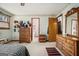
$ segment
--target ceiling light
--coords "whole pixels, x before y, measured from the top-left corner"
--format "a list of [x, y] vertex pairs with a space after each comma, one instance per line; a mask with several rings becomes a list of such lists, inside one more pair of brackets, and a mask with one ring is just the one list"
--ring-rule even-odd
[[24, 6], [25, 6], [25, 3], [22, 3], [19, 5]]

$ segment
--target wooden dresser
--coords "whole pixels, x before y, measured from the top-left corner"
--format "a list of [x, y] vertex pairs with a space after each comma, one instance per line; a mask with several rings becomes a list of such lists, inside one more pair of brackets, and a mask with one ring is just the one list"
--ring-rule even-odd
[[68, 36], [64, 37], [61, 35], [57, 35], [56, 37], [57, 41], [56, 39], [56, 45], [57, 47], [64, 55], [69, 56], [79, 56], [79, 42], [78, 38], [76, 38]]
[[31, 41], [31, 28], [30, 27], [26, 28], [22, 27], [20, 29], [20, 42], [25, 42], [30, 43]]

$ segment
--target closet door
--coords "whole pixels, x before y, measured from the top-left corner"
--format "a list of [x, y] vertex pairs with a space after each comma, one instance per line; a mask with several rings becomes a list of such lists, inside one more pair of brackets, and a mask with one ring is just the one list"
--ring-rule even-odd
[[48, 39], [50, 42], [55, 41], [56, 41], [57, 28], [57, 22], [56, 18], [49, 18], [48, 31]]

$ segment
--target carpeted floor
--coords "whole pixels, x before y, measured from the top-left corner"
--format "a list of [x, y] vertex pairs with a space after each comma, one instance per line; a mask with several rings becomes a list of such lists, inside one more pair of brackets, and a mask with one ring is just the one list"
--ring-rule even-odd
[[17, 41], [13, 41], [6, 44], [12, 44], [10, 45], [15, 44], [19, 44], [25, 46], [26, 46], [27, 50], [28, 49], [30, 56], [48, 56], [48, 54], [46, 48], [47, 46], [48, 48], [53, 47], [51, 48], [55, 47], [57, 50], [58, 51], [63, 55], [56, 47], [56, 42], [51, 42], [41, 43], [37, 42], [25, 43], [20, 43]]
[[50, 56], [61, 56], [61, 55], [57, 50], [56, 48], [52, 47], [47, 47], [46, 49], [49, 57]]

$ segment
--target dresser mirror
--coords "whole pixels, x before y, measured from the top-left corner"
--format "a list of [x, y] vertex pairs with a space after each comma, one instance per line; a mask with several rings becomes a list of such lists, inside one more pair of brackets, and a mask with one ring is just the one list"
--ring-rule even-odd
[[78, 26], [78, 19], [79, 21], [78, 16], [79, 8], [72, 8], [71, 10], [67, 12], [66, 17], [66, 34], [70, 36], [79, 37], [78, 34], [78, 29], [79, 31]]
[[63, 15], [62, 14], [58, 16], [57, 19], [57, 24], [58, 30], [58, 34], [62, 34], [62, 31], [63, 27], [62, 29], [63, 25], [62, 27], [63, 23], [62, 20], [63, 22]]

